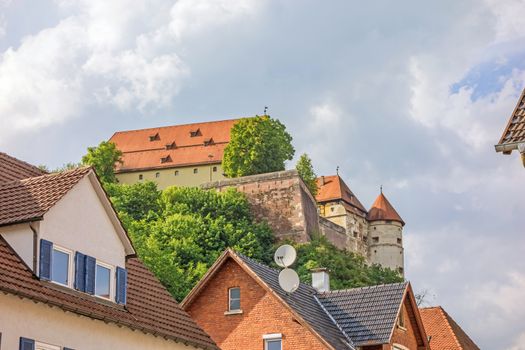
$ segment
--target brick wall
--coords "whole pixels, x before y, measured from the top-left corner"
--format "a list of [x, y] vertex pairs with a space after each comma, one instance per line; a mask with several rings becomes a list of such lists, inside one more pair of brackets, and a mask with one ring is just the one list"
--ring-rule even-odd
[[407, 348], [413, 350], [424, 349], [423, 344], [417, 324], [414, 311], [410, 302], [408, 298], [405, 298], [403, 310], [405, 321], [405, 326], [406, 330], [396, 326], [393, 333], [392, 338], [391, 345], [395, 344], [399, 344], [404, 346]]
[[313, 234], [319, 232], [317, 208], [315, 200], [311, 195], [295, 170], [284, 171], [243, 177], [212, 182], [201, 186], [206, 189], [215, 189], [222, 191], [230, 187], [234, 187], [239, 191], [245, 193], [251, 205], [253, 213], [257, 219], [267, 221], [278, 239], [290, 238], [297, 242], [308, 242]]
[[[282, 333], [283, 349], [306, 350], [315, 350], [328, 349], [311, 332], [296, 321], [291, 313], [271, 294], [264, 289], [233, 260], [229, 258], [216, 274], [209, 281], [203, 290], [186, 309], [192, 317], [212, 338], [222, 350], [264, 350], [263, 334]], [[242, 314], [230, 315], [224, 314], [228, 307], [228, 290], [232, 287], [240, 287], [241, 293], [241, 304]]]

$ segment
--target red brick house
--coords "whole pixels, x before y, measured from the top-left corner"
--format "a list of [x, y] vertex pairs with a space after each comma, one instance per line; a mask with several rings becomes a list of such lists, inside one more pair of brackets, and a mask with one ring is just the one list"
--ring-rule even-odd
[[[321, 291], [302, 283], [294, 293], [288, 294], [281, 289], [278, 282], [279, 271], [275, 270], [231, 250], [226, 250], [181, 304], [204, 331], [208, 333], [222, 350], [242, 349], [247, 350], [325, 350], [361, 349], [366, 350], [386, 349], [408, 350], [429, 349], [427, 339], [411, 287], [408, 282], [336, 291]], [[325, 281], [325, 288], [329, 285], [328, 274], [321, 272], [321, 280]]]

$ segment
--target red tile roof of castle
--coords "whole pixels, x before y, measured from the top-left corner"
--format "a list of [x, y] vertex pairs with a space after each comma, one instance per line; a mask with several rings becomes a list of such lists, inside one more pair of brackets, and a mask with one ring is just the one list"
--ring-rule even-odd
[[[109, 141], [115, 143], [118, 149], [123, 152], [123, 164], [117, 164], [117, 172], [125, 172], [149, 169], [168, 168], [201, 164], [220, 163], [226, 146], [230, 140], [230, 130], [238, 119], [227, 120], [170, 126], [137, 130], [116, 132]], [[169, 161], [161, 162], [161, 159], [170, 156]]]
[[357, 214], [366, 215], [367, 211], [355, 195], [341, 178], [339, 175], [334, 175], [330, 176], [322, 176], [317, 178], [318, 194], [317, 192], [316, 199], [318, 203], [341, 200], [345, 203], [347, 209], [355, 212], [357, 208]]
[[430, 350], [479, 350], [479, 348], [472, 340], [448, 314], [442, 307], [438, 306], [437, 307], [421, 308], [420, 311], [425, 330], [428, 336], [431, 336], [430, 345]]
[[404, 226], [404, 222], [400, 216], [381, 191], [381, 193], [376, 199], [372, 206], [368, 212], [367, 219], [369, 221], [395, 221], [399, 222]]
[[45, 170], [42, 170], [37, 167], [13, 157], [5, 153], [0, 152], [0, 184], [14, 180], [18, 180], [30, 177], [46, 174]]
[[519, 143], [525, 143], [525, 89], [524, 89], [512, 114], [496, 147], [496, 151], [500, 152], [509, 153], [516, 149]]

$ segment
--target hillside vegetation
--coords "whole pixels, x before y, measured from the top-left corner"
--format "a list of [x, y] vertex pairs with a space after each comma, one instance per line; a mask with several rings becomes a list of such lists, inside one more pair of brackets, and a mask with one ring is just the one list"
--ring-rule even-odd
[[[224, 250], [228, 247], [266, 264], [272, 264], [272, 258], [275, 247], [272, 232], [267, 224], [255, 221], [250, 211], [249, 204], [244, 194], [232, 189], [225, 192], [208, 191], [196, 188], [182, 188], [172, 187], [160, 192], [154, 183], [146, 182], [132, 185], [106, 184], [106, 188], [115, 207], [128, 231], [139, 256], [168, 289], [177, 300], [182, 300]], [[331, 288], [347, 288], [399, 281], [400, 277], [393, 271], [383, 269], [377, 266], [367, 267], [363, 258], [351, 253], [339, 250], [323, 238], [316, 238], [311, 243], [295, 245], [298, 251], [298, 260], [295, 266], [303, 282], [310, 283], [310, 268], [326, 267], [331, 270]]]

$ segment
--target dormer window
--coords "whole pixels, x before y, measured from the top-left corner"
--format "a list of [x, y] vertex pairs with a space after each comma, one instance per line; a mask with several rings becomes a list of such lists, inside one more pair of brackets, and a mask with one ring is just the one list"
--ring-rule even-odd
[[176, 145], [174, 140], [172, 143], [168, 144], [167, 143], [165, 147], [166, 149], [167, 150], [171, 150], [176, 148]]
[[172, 160], [169, 154], [168, 156], [164, 157], [161, 158], [161, 163], [167, 163], [172, 162]]
[[204, 141], [204, 146], [207, 146], [214, 145], [214, 141], [213, 138], [211, 138], [209, 139]]
[[201, 129], [198, 129], [190, 131], [190, 137], [193, 137], [202, 136], [202, 134], [200, 130]]
[[150, 142], [155, 141], [161, 140], [160, 139], [160, 135], [157, 133], [153, 135], [150, 135], [149, 138]]
[[111, 299], [111, 280], [112, 272], [113, 268], [109, 265], [104, 264], [97, 261], [96, 267], [95, 280], [95, 295], [107, 299]]
[[70, 282], [71, 260], [72, 252], [62, 247], [54, 246], [52, 253], [52, 258], [51, 281], [66, 286], [70, 286]]

